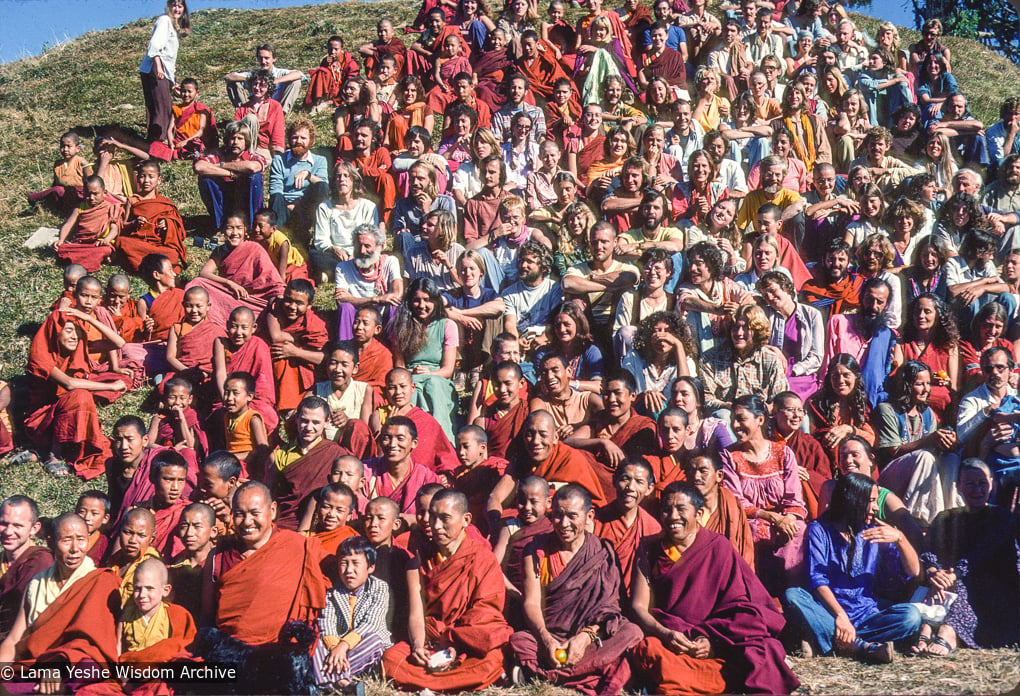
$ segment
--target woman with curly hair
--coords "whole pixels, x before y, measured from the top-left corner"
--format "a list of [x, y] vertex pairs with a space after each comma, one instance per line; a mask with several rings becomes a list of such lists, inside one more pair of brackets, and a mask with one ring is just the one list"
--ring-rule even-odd
[[730, 119], [730, 100], [717, 94], [721, 84], [721, 78], [714, 68], [707, 66], [700, 66], [695, 75], [693, 96], [692, 101], [694, 106], [692, 116], [695, 121], [701, 124], [705, 132], [717, 129], [721, 121]]
[[[392, 113], [392, 107], [375, 99], [375, 85], [361, 76], [348, 78], [343, 84], [340, 91], [341, 102], [333, 114], [334, 130], [337, 141], [337, 153], [351, 148], [350, 137], [355, 121], [362, 118], [367, 118], [385, 128], [393, 120], [388, 118]], [[403, 132], [396, 139], [390, 137], [387, 142], [399, 144], [403, 142]]]
[[593, 342], [588, 319], [577, 303], [570, 301], [563, 303], [553, 317], [546, 331], [547, 343], [536, 352], [535, 364], [540, 364], [546, 354], [556, 354], [563, 358], [574, 380], [576, 389], [597, 393], [601, 393], [601, 379], [603, 372], [603, 356], [600, 350]]
[[933, 293], [924, 293], [914, 300], [909, 307], [901, 341], [894, 349], [894, 362], [901, 365], [906, 360], [918, 361], [928, 366], [932, 372], [930, 404], [940, 421], [959, 395], [959, 334], [954, 317], [944, 302]]
[[991, 225], [981, 207], [980, 202], [975, 196], [965, 192], [958, 192], [951, 197], [941, 206], [932, 234], [933, 238], [941, 238], [947, 240], [954, 250], [960, 253], [964, 240], [972, 230], [980, 229], [985, 230], [991, 229]]
[[889, 401], [878, 406], [875, 413], [875, 423], [878, 430], [876, 447], [882, 467], [879, 482], [902, 499], [909, 512], [923, 524], [927, 524], [942, 510], [956, 505], [958, 499], [955, 484], [959, 458], [953, 451], [959, 443], [953, 427], [939, 427], [939, 420], [929, 401], [934, 376], [929, 366], [917, 360], [908, 360], [889, 381]]
[[674, 382], [678, 377], [695, 374], [697, 350], [688, 328], [677, 312], [656, 312], [640, 321], [634, 343], [634, 349], [626, 355], [621, 366], [633, 374], [637, 382], [639, 395], [638, 402], [647, 415], [656, 415], [667, 405]]
[[554, 267], [559, 277], [563, 277], [568, 269], [572, 266], [591, 261], [591, 254], [588, 240], [589, 232], [596, 222], [596, 215], [586, 203], [578, 201], [567, 206], [563, 213], [554, 256]]
[[789, 390], [785, 362], [778, 351], [766, 348], [771, 334], [771, 325], [763, 309], [754, 303], [737, 307], [729, 324], [728, 340], [704, 353], [701, 363], [701, 371], [706, 390], [706, 407], [714, 410], [719, 417], [727, 417], [734, 400], [743, 395], [753, 395], [769, 403], [777, 393]]
[[869, 407], [860, 366], [854, 356], [841, 352], [831, 361], [821, 388], [809, 398], [806, 407], [812, 433], [824, 447], [831, 461], [835, 462], [835, 453], [839, 443], [848, 436], [859, 435], [874, 446], [875, 434], [869, 422]]
[[924, 210], [920, 205], [905, 197], [900, 197], [886, 209], [882, 219], [882, 223], [885, 229], [889, 230], [889, 237], [894, 250], [893, 268], [897, 271], [908, 266], [918, 245], [924, 239], [919, 234], [925, 222]]
[[1008, 351], [1013, 360], [1019, 362], [1020, 342], [1011, 341], [1004, 337], [1009, 318], [1005, 306], [997, 302], [992, 302], [983, 306], [974, 317], [970, 324], [969, 338], [960, 342], [960, 360], [964, 381], [961, 393], [965, 394], [977, 387], [983, 382], [979, 357], [986, 351], [992, 348], [1002, 348]]
[[439, 289], [430, 278], [424, 277], [410, 282], [389, 330], [390, 343], [393, 348], [394, 365], [411, 370], [414, 386], [413, 403], [434, 416], [450, 440], [454, 441], [455, 431], [453, 420], [455, 406], [452, 379], [457, 356], [458, 332], [455, 322], [444, 317], [443, 300]]
[[678, 286], [676, 293], [678, 309], [686, 313], [686, 318], [701, 353], [707, 352], [721, 342], [726, 332], [723, 322], [726, 317], [734, 314], [739, 306], [753, 302], [753, 295], [743, 290], [731, 279], [723, 275], [725, 262], [722, 249], [708, 241], [696, 243], [687, 250], [690, 282]]
[[386, 141], [393, 148], [400, 147], [409, 128], [416, 126], [422, 127], [430, 134], [434, 132], [435, 116], [432, 110], [426, 102], [426, 92], [420, 79], [413, 75], [407, 75], [398, 83], [395, 94], [396, 98], [396, 105], [389, 121], [386, 136]]
[[911, 265], [901, 271], [905, 292], [905, 301], [909, 302], [924, 293], [929, 292], [934, 294], [944, 301], [948, 299], [948, 289], [946, 267], [953, 259], [953, 251], [944, 239], [934, 239], [929, 235], [922, 238], [915, 248], [911, 258]]

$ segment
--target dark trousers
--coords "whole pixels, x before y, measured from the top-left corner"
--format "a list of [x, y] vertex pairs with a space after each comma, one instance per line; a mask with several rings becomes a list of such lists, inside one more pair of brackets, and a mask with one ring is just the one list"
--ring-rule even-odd
[[277, 224], [281, 227], [289, 223], [289, 229], [305, 232], [314, 224], [316, 209], [329, 197], [328, 183], [324, 181], [308, 184], [301, 198], [296, 201], [294, 209], [289, 209], [287, 201], [282, 193], [270, 194], [269, 205], [277, 215]]
[[229, 180], [218, 177], [199, 177], [198, 182], [200, 195], [209, 213], [213, 218], [215, 227], [218, 231], [222, 226], [225, 215], [238, 211], [246, 213], [250, 222], [263, 204], [263, 176], [261, 172], [247, 176], [235, 177]]
[[172, 85], [169, 79], [159, 79], [152, 73], [140, 73], [145, 103], [147, 122], [147, 139], [150, 143], [168, 141], [171, 126], [173, 101], [172, 92]]

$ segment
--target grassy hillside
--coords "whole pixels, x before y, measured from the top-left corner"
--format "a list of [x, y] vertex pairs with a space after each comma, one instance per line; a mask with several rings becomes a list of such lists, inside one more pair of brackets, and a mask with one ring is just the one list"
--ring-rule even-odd
[[[62, 222], [48, 213], [28, 211], [25, 194], [49, 186], [59, 135], [69, 128], [90, 129], [115, 122], [142, 131], [145, 119], [137, 67], [153, 24], [150, 17], [113, 30], [90, 33], [36, 57], [0, 66], [0, 206], [0, 255], [4, 276], [0, 283], [0, 377], [18, 384], [32, 335], [60, 290], [60, 271], [52, 255], [26, 250], [20, 245], [39, 225], [58, 226]], [[374, 36], [374, 23], [381, 17], [391, 17], [398, 26], [408, 22], [417, 10], [417, 2], [350, 3], [260, 11], [210, 10], [193, 14], [193, 33], [182, 42], [177, 75], [197, 77], [202, 85], [200, 99], [212, 107], [221, 122], [232, 114], [221, 79], [228, 70], [249, 65], [255, 45], [269, 41], [276, 45], [280, 65], [308, 70], [319, 62], [323, 43], [332, 33], [343, 36], [349, 51]], [[1017, 652], [999, 651], [975, 656], [959, 655], [948, 661], [900, 662], [889, 668], [863, 670], [836, 660], [795, 661], [795, 668], [805, 682], [804, 693], [987, 693], [1007, 690], [1020, 680]], [[976, 43], [947, 37], [957, 75], [978, 116], [989, 124], [996, 119], [1000, 100], [1020, 85], [1020, 69]], [[17, 470], [0, 463], [0, 498], [19, 491], [37, 497], [47, 515], [68, 510], [85, 484], [71, 477], [57, 482], [32, 465]], [[164, 193], [179, 205], [191, 232], [204, 214], [189, 165], [177, 162], [164, 168]], [[100, 413], [107, 427], [122, 413], [139, 412], [143, 395], [134, 393]], [[209, 252], [191, 247], [186, 278], [195, 275]], [[319, 116], [319, 146], [332, 147], [333, 137], [328, 117]], [[917, 39], [916, 31], [901, 31], [904, 45]], [[861, 25], [873, 33], [878, 22], [861, 17]], [[556, 689], [533, 687], [532, 695], [556, 693]], [[104, 279], [116, 270], [107, 268], [98, 274]], [[332, 293], [324, 290], [320, 295], [325, 305]]]

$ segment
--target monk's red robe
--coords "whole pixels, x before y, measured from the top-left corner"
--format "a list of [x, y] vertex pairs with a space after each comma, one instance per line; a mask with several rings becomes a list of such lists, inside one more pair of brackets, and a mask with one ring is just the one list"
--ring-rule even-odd
[[[158, 447], [145, 450], [133, 477], [122, 491], [114, 481], [122, 479], [116, 471], [117, 465], [112, 458], [104, 464], [110, 488], [112, 528], [116, 528], [124, 514], [132, 507], [152, 499], [155, 493], [155, 487], [150, 478], [151, 465], [154, 458], [169, 447]], [[181, 499], [188, 499], [191, 493], [197, 487], [198, 465], [194, 450], [186, 449], [176, 450], [184, 457], [188, 465], [184, 490]]]
[[[646, 453], [655, 452], [659, 445], [655, 420], [632, 412], [627, 421], [608, 438], [622, 450], [626, 456], [642, 456]], [[613, 481], [615, 469], [603, 451], [599, 450], [594, 456], [596, 463], [595, 469], [608, 502], [612, 502], [616, 497], [616, 490]], [[592, 436], [601, 438], [607, 436], [606, 423], [603, 419], [597, 417], [591, 424]]]
[[526, 456], [518, 459], [515, 476], [518, 481], [531, 474], [545, 478], [554, 488], [566, 483], [576, 483], [582, 486], [591, 494], [594, 505], [601, 507], [608, 503], [598, 476], [594, 468], [595, 460], [589, 454], [560, 442], [554, 445], [548, 458], [540, 463], [535, 463]]
[[305, 108], [311, 108], [324, 101], [330, 100], [338, 107], [342, 101], [341, 88], [345, 81], [350, 78], [358, 75], [360, 67], [351, 53], [344, 51], [334, 63], [329, 63], [327, 57], [322, 60], [319, 66], [308, 71], [309, 81], [304, 102]]
[[674, 481], [686, 481], [686, 476], [683, 467], [678, 461], [675, 455], [666, 454], [656, 455], [649, 454], [644, 456], [647, 461], [652, 465], [655, 478], [655, 499], [658, 500], [662, 492], [668, 484]]
[[602, 133], [582, 147], [577, 154], [577, 163], [579, 183], [586, 187], [590, 182], [587, 173], [595, 163], [603, 158], [605, 137]]
[[813, 305], [820, 309], [826, 318], [836, 314], [851, 313], [860, 306], [860, 293], [864, 278], [856, 274], [850, 273], [836, 283], [831, 283], [821, 278], [811, 278], [802, 284], [800, 291], [802, 301]]
[[379, 448], [371, 430], [367, 423], [357, 418], [350, 418], [343, 428], [339, 429], [334, 439], [339, 444], [363, 461], [379, 455]]
[[[315, 366], [297, 358], [275, 359], [272, 364], [277, 396], [276, 406], [279, 411], [284, 411], [296, 408], [305, 394], [315, 382]], [[288, 325], [281, 324], [281, 330], [291, 335], [296, 346], [305, 350], [321, 350], [329, 340], [328, 330], [325, 323], [310, 307], [304, 314]], [[268, 331], [261, 333], [265, 339], [268, 335]]]
[[367, 382], [372, 388], [377, 406], [382, 400], [386, 374], [393, 369], [393, 356], [391, 351], [377, 339], [373, 338], [370, 342], [360, 347], [359, 367], [357, 377], [358, 381]]
[[183, 320], [183, 308], [184, 290], [177, 288], [170, 288], [157, 296], [149, 307], [148, 314], [153, 320], [154, 325], [148, 336], [149, 340], [166, 342], [171, 326]]
[[405, 45], [401, 39], [395, 36], [385, 45], [381, 45], [377, 42], [372, 42], [376, 52], [376, 56], [366, 56], [364, 59], [364, 64], [367, 75], [374, 76], [378, 68], [379, 63], [383, 56], [389, 55], [393, 57], [396, 63], [396, 77], [398, 80], [405, 75], [406, 56], [407, 50]]
[[442, 483], [437, 475], [423, 465], [413, 462], [410, 470], [403, 480], [395, 484], [387, 469], [387, 464], [384, 459], [378, 458], [364, 461], [367, 479], [367, 494], [370, 499], [379, 496], [387, 497], [395, 501], [403, 514], [414, 514], [417, 491], [424, 485], [430, 483]]
[[93, 207], [80, 207], [78, 219], [73, 231], [73, 238], [61, 245], [56, 251], [56, 256], [67, 264], [76, 263], [84, 266], [89, 273], [95, 273], [113, 253], [114, 247], [107, 244], [95, 244], [98, 240], [107, 236], [113, 224], [119, 225], [122, 214], [122, 208], [114, 197], [107, 195], [101, 203]]
[[489, 108], [491, 113], [495, 113], [506, 101], [506, 96], [502, 88], [505, 75], [514, 71], [515, 66], [508, 56], [506, 49], [486, 51], [472, 61], [477, 82], [475, 89], [476, 94]]
[[647, 638], [635, 651], [635, 665], [648, 680], [650, 692], [667, 694], [716, 693], [751, 693], [790, 694], [800, 684], [785, 662], [785, 651], [777, 638], [785, 623], [764, 586], [724, 537], [702, 529], [676, 562], [669, 558], [660, 539], [645, 547], [646, 560], [641, 562], [649, 581], [653, 599], [653, 616], [668, 629], [683, 632], [689, 637], [705, 635], [713, 646], [714, 658], [703, 660], [678, 655], [665, 648], [657, 638]]
[[428, 689], [451, 692], [481, 689], [492, 684], [503, 674], [503, 649], [512, 631], [503, 616], [505, 590], [501, 571], [490, 549], [483, 543], [467, 535], [464, 540], [452, 557], [442, 560], [434, 550], [428, 556], [417, 559], [423, 594], [427, 640], [445, 645], [452, 645], [463, 658], [461, 665], [435, 675], [407, 661], [411, 647], [405, 642], [396, 644], [384, 653], [383, 660], [386, 675], [402, 690]]
[[213, 345], [216, 339], [225, 337], [224, 324], [216, 323], [208, 315], [205, 319], [187, 329], [185, 323], [178, 323], [174, 328], [177, 334], [177, 359], [190, 369], [197, 369], [209, 376], [213, 371]]
[[19, 557], [7, 566], [0, 578], [0, 634], [5, 635], [10, 631], [21, 605], [25, 589], [32, 577], [53, 565], [53, 555], [47, 548], [38, 546], [28, 546]]
[[165, 562], [169, 562], [176, 556], [186, 550], [183, 542], [177, 534], [177, 529], [185, 508], [191, 503], [183, 496], [170, 506], [157, 508], [153, 500], [148, 504], [156, 519], [154, 547], [159, 551]]
[[518, 590], [523, 592], [523, 569], [522, 564], [526, 548], [537, 536], [553, 532], [552, 521], [547, 517], [543, 517], [533, 524], [521, 527], [510, 536], [503, 562], [503, 570], [505, 575]]
[[418, 435], [418, 444], [412, 453], [412, 459], [417, 463], [437, 473], [452, 471], [460, 465], [453, 446], [436, 419], [431, 415], [415, 405], [404, 415], [414, 421]]
[[304, 507], [312, 496], [325, 485], [333, 462], [336, 458], [350, 453], [334, 442], [323, 438], [309, 452], [281, 471], [276, 471], [272, 488], [277, 505], [277, 525], [283, 529], [297, 530]]
[[794, 452], [798, 466], [805, 468], [808, 472], [809, 477], [808, 481], [802, 481], [803, 494], [808, 511], [807, 521], [816, 519], [819, 513], [818, 503], [823, 483], [832, 478], [832, 468], [828, 455], [817, 440], [804, 432], [798, 430], [793, 432], [786, 442], [787, 446]]
[[488, 437], [488, 452], [494, 456], [508, 458], [511, 451], [516, 453], [521, 445], [519, 436], [523, 430], [524, 424], [530, 412], [528, 403], [525, 398], [521, 398], [516, 405], [504, 414], [498, 415], [498, 407], [494, 404], [486, 408], [484, 423], [484, 428]]
[[[516, 62], [519, 71], [530, 79], [530, 88], [535, 95], [540, 96], [547, 101], [551, 100], [554, 82], [561, 78], [570, 79], [561, 65], [555, 58], [551, 45], [543, 41], [543, 45], [547, 47], [546, 52], [540, 52], [531, 60], [521, 57]], [[580, 95], [575, 84], [571, 80], [571, 95], [569, 104], [574, 113], [579, 113], [581, 108], [580, 101]]]
[[754, 539], [746, 515], [740, 502], [730, 490], [721, 485], [717, 487], [719, 500], [717, 509], [708, 518], [704, 525], [706, 529], [721, 535], [730, 540], [736, 550], [752, 569], [755, 568]]
[[647, 53], [642, 56], [642, 66], [645, 70], [649, 80], [658, 77], [663, 79], [671, 86], [686, 90], [686, 66], [681, 53], [666, 46], [659, 56], [652, 58]]
[[620, 693], [632, 674], [624, 653], [642, 640], [642, 630], [623, 617], [621, 607], [621, 578], [612, 544], [588, 532], [580, 549], [565, 564], [560, 560], [554, 532], [537, 538], [527, 552], [525, 563], [535, 562], [546, 570], [552, 579], [544, 587], [544, 616], [547, 630], [560, 641], [573, 637], [584, 627], [598, 625], [602, 644], [590, 646], [581, 660], [571, 667], [547, 668], [539, 658], [540, 644], [531, 631], [517, 631], [511, 638], [511, 645], [517, 660], [525, 669], [561, 686], [575, 689], [587, 695]]
[[238, 306], [246, 306], [258, 316], [277, 297], [282, 295], [286, 285], [265, 249], [255, 241], [246, 241], [230, 251], [222, 247], [212, 253], [218, 264], [218, 275], [236, 282], [247, 290], [249, 296], [243, 300], [238, 298], [224, 286], [201, 277], [196, 278], [189, 283], [186, 289], [202, 287], [209, 293], [210, 301], [209, 318], [220, 326], [226, 326], [230, 313]]
[[658, 521], [639, 506], [637, 518], [629, 528], [623, 518], [623, 512], [614, 504], [596, 511], [595, 533], [612, 544], [620, 564], [623, 586], [629, 596], [636, 554], [641, 545], [660, 535], [662, 530]]
[[117, 659], [116, 622], [121, 609], [120, 577], [110, 569], [95, 569], [66, 589], [39, 615], [16, 647], [17, 660], [43, 662], [60, 660], [74, 664], [89, 660], [102, 664], [114, 663]]
[[452, 87], [452, 82], [455, 76], [461, 72], [472, 74], [473, 70], [467, 55], [459, 55], [450, 59], [437, 59], [442, 61], [440, 68], [440, 77], [449, 88], [449, 91], [443, 91], [442, 87], [437, 84], [429, 90], [426, 96], [426, 103], [434, 114], [443, 114], [446, 108], [454, 98]]
[[325, 605], [326, 580], [321, 571], [322, 549], [318, 539], [287, 530], [275, 529], [267, 542], [245, 559], [241, 557], [241, 551], [237, 546], [228, 545], [216, 550], [207, 563], [212, 563], [212, 575], [203, 587], [203, 593], [212, 600], [215, 611], [210, 613], [214, 616], [216, 626], [227, 634], [252, 645], [275, 642], [283, 625], [290, 620], [311, 622]]
[[109, 538], [98, 530], [90, 536], [89, 547], [86, 555], [93, 560], [98, 567], [104, 558], [109, 547]]
[[[434, 61], [438, 56], [447, 37], [455, 35], [460, 37], [460, 27], [446, 24], [435, 37], [428, 37], [424, 34], [419, 35], [419, 42], [427, 50], [431, 52], [430, 56], [426, 57], [415, 51], [407, 51], [406, 56], [406, 65], [408, 74], [418, 76], [427, 90], [434, 85], [431, 75], [434, 65]], [[463, 55], [467, 55], [467, 43], [461, 40], [461, 51]]]
[[493, 489], [502, 477], [508, 464], [507, 460], [500, 457], [491, 456], [484, 461], [471, 468], [461, 466], [449, 473], [453, 488], [465, 494], [468, 498], [470, 511], [474, 523], [485, 536], [490, 532], [486, 515], [487, 500]]
[[[475, 110], [477, 115], [477, 127], [491, 128], [492, 115], [492, 111], [486, 102], [475, 96], [472, 103], [468, 103], [455, 97], [448, 97], [444, 107], [441, 112], [445, 118], [449, 113], [451, 108], [456, 104], [464, 104]], [[446, 137], [454, 134], [452, 122], [450, 128], [443, 131], [443, 136]]]
[[251, 405], [261, 416], [266, 426], [267, 433], [275, 433], [279, 424], [279, 418], [276, 408], [276, 389], [274, 381], [272, 360], [268, 344], [260, 336], [253, 336], [242, 346], [231, 354], [228, 343], [224, 341], [228, 374], [239, 371], [251, 374], [255, 379], [256, 386], [254, 398]]
[[[192, 432], [195, 440], [195, 447], [190, 449], [196, 461], [203, 460], [210, 451], [207, 435], [195, 409], [189, 407], [185, 412], [185, 422]], [[173, 425], [168, 419], [164, 418], [160, 422], [155, 443], [150, 442], [150, 446], [171, 447], [175, 445], [176, 433]]]
[[110, 314], [115, 325], [121, 337], [128, 343], [134, 343], [144, 340], [143, 318], [138, 314], [136, 301], [129, 299], [121, 310], [120, 314], [115, 314], [110, 308], [103, 306]]
[[60, 456], [81, 476], [87, 480], [98, 477], [103, 471], [103, 463], [110, 453], [108, 440], [99, 421], [96, 400], [114, 401], [122, 392], [106, 391], [95, 392], [79, 389], [67, 391], [50, 378], [51, 370], [58, 369], [72, 377], [83, 379], [127, 379], [122, 375], [97, 373], [97, 365], [87, 356], [85, 340], [80, 340], [72, 355], [62, 355], [59, 338], [68, 317], [60, 312], [53, 312], [45, 321], [34, 337], [30, 346], [28, 364], [28, 406], [24, 423], [25, 433], [40, 451], [47, 452], [54, 443], [60, 445]]
[[[147, 254], [158, 253], [168, 256], [175, 268], [179, 269], [186, 260], [185, 231], [183, 220], [177, 208], [169, 199], [157, 194], [154, 198], [144, 199], [137, 196], [130, 197], [131, 213], [127, 221], [130, 231], [122, 231], [116, 241], [123, 265], [132, 272], [137, 272], [142, 261]], [[146, 222], [136, 229], [131, 223], [139, 217], [146, 217]], [[156, 225], [162, 221], [166, 222], [166, 230], [161, 230]]]

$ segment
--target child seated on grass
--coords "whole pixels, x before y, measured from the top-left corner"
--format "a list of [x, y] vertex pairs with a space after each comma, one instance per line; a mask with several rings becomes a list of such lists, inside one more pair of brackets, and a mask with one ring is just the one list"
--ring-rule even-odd
[[179, 92], [181, 99], [181, 104], [172, 106], [174, 142], [173, 159], [196, 159], [208, 150], [215, 150], [218, 145], [217, 128], [214, 115], [210, 108], [198, 101], [199, 84], [196, 79], [189, 77], [181, 81]]
[[172, 447], [179, 450], [187, 448], [195, 453], [196, 461], [203, 459], [208, 451], [208, 443], [206, 435], [200, 424], [197, 413], [192, 407], [192, 386], [188, 380], [176, 375], [163, 383], [163, 397], [156, 413], [151, 420], [148, 433], [150, 444], [157, 447]]
[[104, 182], [99, 176], [93, 175], [85, 179], [84, 199], [80, 206], [74, 209], [61, 227], [56, 241], [53, 246], [58, 258], [67, 263], [76, 263], [81, 265], [89, 272], [96, 272], [112, 254], [114, 250], [113, 244], [119, 233], [121, 206], [107, 196]]
[[91, 164], [81, 154], [81, 140], [78, 134], [70, 130], [60, 137], [60, 158], [55, 161], [53, 168], [54, 172], [53, 183], [51, 187], [39, 192], [29, 193], [28, 198], [29, 205], [34, 206], [41, 203], [53, 207], [59, 214], [66, 214], [80, 203], [83, 197], [84, 177], [92, 173]]
[[249, 234], [249, 239], [256, 242], [266, 250], [270, 258], [279, 271], [281, 277], [288, 283], [295, 278], [309, 279], [307, 264], [307, 259], [303, 256], [298, 246], [292, 244], [286, 234], [278, 229], [278, 219], [276, 213], [271, 208], [265, 207], [258, 210], [254, 218]]
[[321, 688], [336, 686], [348, 687], [355, 678], [379, 665], [383, 652], [392, 644], [386, 618], [389, 605], [389, 588], [385, 582], [373, 576], [376, 560], [376, 548], [366, 539], [359, 536], [345, 540], [337, 551], [337, 567], [340, 583], [326, 593], [326, 605], [319, 618], [320, 638], [315, 647], [313, 662], [317, 685]]
[[258, 411], [251, 407], [254, 396], [255, 386], [254, 378], [248, 373], [236, 372], [228, 375], [224, 385], [224, 390], [222, 414], [218, 419], [215, 415], [211, 421], [218, 427], [222, 423], [222, 431], [215, 433], [226, 450], [236, 456], [241, 464], [241, 477], [246, 478], [259, 478], [264, 475], [265, 459], [270, 451], [267, 434], [264, 422]]

